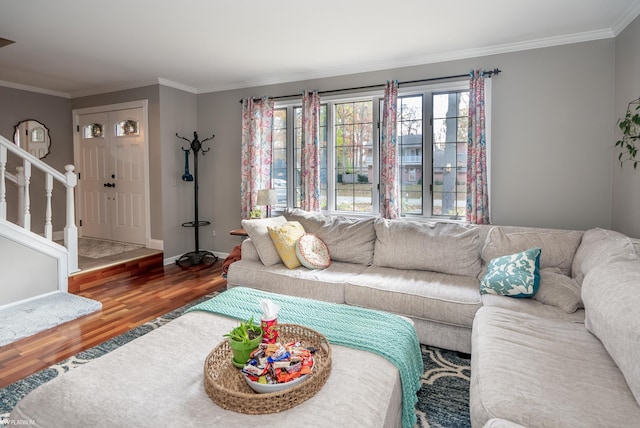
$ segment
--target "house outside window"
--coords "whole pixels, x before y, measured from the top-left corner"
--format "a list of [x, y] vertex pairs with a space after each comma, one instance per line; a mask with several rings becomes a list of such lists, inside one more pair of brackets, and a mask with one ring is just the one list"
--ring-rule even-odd
[[[401, 201], [401, 216], [407, 218], [433, 218], [464, 219], [466, 207], [466, 153], [468, 133], [468, 82], [460, 82], [447, 85], [404, 89], [398, 94], [397, 138]], [[382, 91], [365, 96], [351, 97], [326, 97], [323, 101], [320, 118], [321, 170], [321, 211], [349, 215], [377, 215], [379, 211], [378, 192], [379, 179], [378, 172], [380, 134], [379, 129], [382, 113]], [[301, 106], [299, 101], [288, 105], [277, 103], [274, 119], [272, 183], [278, 194], [278, 208], [300, 206], [300, 156], [302, 132]]]

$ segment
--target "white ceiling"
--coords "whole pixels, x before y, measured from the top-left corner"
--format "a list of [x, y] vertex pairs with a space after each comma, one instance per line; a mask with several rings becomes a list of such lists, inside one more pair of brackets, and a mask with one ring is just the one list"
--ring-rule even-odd
[[199, 93], [422, 64], [567, 43], [614, 37], [640, 13], [640, 0], [387, 0], [325, 0], [321, 2], [300, 0], [178, 0], [0, 0], [0, 36], [17, 42], [0, 49], [0, 85], [39, 88], [54, 94], [73, 97], [161, 82]]

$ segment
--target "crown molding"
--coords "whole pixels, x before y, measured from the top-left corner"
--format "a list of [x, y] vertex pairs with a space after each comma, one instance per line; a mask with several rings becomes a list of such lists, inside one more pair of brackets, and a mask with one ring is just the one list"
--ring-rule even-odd
[[521, 42], [517, 42], [479, 48], [445, 52], [396, 60], [342, 68], [328, 69], [316, 72], [292, 74], [248, 81], [231, 82], [227, 84], [200, 88], [199, 93], [217, 92], [229, 90], [286, 83], [360, 73], [385, 70], [396, 68], [415, 66], [501, 54], [562, 45], [611, 38], [617, 36], [612, 29], [604, 29], [553, 37], [543, 38]]
[[71, 98], [70, 94], [63, 92], [41, 88], [22, 84], [0, 80], [0, 86], [21, 90], [59, 97], [66, 98]]
[[619, 35], [626, 27], [640, 15], [640, 2], [636, 2], [616, 21], [612, 27], [612, 30], [615, 36]]

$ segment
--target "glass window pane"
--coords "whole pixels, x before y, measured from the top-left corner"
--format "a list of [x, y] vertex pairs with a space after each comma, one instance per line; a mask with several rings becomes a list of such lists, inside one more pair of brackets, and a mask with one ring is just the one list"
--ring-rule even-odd
[[433, 207], [432, 214], [453, 217], [464, 216], [466, 208], [466, 177], [467, 155], [468, 121], [468, 91], [433, 94], [432, 99], [434, 113], [433, 128]]
[[125, 120], [121, 121], [116, 124], [116, 136], [120, 136], [139, 135], [139, 125], [138, 121], [133, 120]]
[[103, 137], [103, 130], [104, 128], [102, 124], [92, 123], [94, 124], [85, 125], [83, 131], [83, 135], [85, 139], [92, 138], [98, 138]]

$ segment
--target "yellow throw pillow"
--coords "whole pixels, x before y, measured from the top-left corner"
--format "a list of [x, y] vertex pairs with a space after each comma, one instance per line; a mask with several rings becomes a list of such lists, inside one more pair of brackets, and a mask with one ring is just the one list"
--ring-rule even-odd
[[267, 228], [277, 252], [285, 266], [291, 269], [301, 266], [301, 264], [297, 256], [295, 247], [298, 240], [305, 232], [303, 227], [298, 221], [291, 221], [281, 226], [270, 226]]

